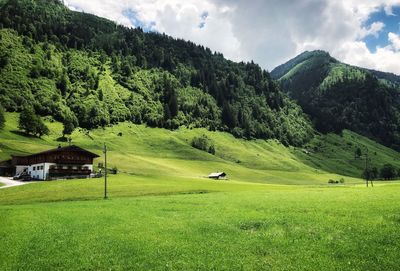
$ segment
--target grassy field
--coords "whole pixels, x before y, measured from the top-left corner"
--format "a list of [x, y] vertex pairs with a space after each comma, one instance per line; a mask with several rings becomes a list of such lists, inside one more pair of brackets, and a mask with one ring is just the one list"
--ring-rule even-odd
[[[111, 166], [117, 166], [122, 173], [109, 177], [109, 200], [103, 200], [103, 179], [42, 182], [0, 190], [0, 270], [319, 270], [396, 270], [400, 264], [400, 231], [400, 209], [399, 182], [377, 182], [374, 188], [366, 188], [359, 179], [353, 177], [363, 165], [353, 155], [355, 146], [362, 145], [377, 153], [375, 161], [398, 163], [398, 154], [348, 131], [342, 137], [331, 135], [317, 137], [304, 149], [288, 148], [275, 141], [247, 141], [235, 139], [229, 134], [205, 131], [201, 129], [170, 131], [123, 123], [115, 126], [89, 132], [77, 131], [72, 136], [74, 143], [100, 154], [103, 142], [107, 141]], [[28, 137], [16, 132], [17, 114], [7, 113], [6, 128], [0, 132], [0, 159], [7, 159], [12, 154], [24, 154], [48, 149], [59, 144], [61, 124], [47, 121], [52, 133], [42, 139]], [[216, 146], [216, 156], [192, 148], [189, 143], [193, 137], [204, 134], [211, 138]], [[214, 181], [204, 178], [210, 171], [225, 170], [230, 178], [226, 181]], [[344, 185], [327, 185], [328, 178], [338, 179], [343, 177], [346, 181]]]
[[[165, 188], [159, 184], [146, 186], [133, 178], [113, 177], [110, 181], [110, 200], [101, 200], [101, 182], [66, 181], [44, 184], [34, 184], [1, 191], [0, 220], [0, 270], [7, 270], [396, 270], [400, 264], [399, 253], [400, 231], [399, 184], [377, 185], [372, 190], [362, 186], [332, 187], [291, 186], [206, 182], [200, 190], [196, 182], [184, 184], [191, 191], [181, 192], [182, 184], [167, 179]], [[69, 201], [72, 188], [83, 197], [81, 201]], [[147, 188], [152, 193], [143, 197]], [[86, 200], [82, 195], [91, 190]], [[20, 193], [25, 197], [19, 201]]]

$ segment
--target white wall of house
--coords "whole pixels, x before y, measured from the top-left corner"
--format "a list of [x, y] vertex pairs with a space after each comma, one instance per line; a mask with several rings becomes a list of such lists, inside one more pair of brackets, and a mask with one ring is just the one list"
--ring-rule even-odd
[[91, 164], [86, 164], [81, 167], [83, 168], [87, 167], [90, 171], [91, 170], [92, 173], [93, 171], [93, 165]]
[[49, 170], [51, 166], [54, 166], [58, 164], [55, 163], [45, 163], [44, 166], [45, 172], [44, 179], [47, 179], [48, 177]]
[[[56, 166], [65, 167], [61, 165], [57, 165], [56, 163], [38, 163], [40, 164], [35, 164], [28, 166], [17, 166], [17, 174], [25, 169], [27, 169], [28, 174], [33, 178], [36, 179], [42, 180], [46, 180], [48, 177], [49, 170], [51, 166]], [[73, 166], [74, 169], [80, 167], [83, 169], [86, 168], [92, 171], [93, 171], [93, 165], [91, 164], [84, 164], [86, 165], [78, 166]], [[66, 169], [69, 167], [65, 165]]]
[[46, 175], [44, 171], [45, 171], [45, 163], [40, 163], [38, 164], [34, 164], [29, 166], [28, 168], [28, 172], [33, 179], [38, 179], [42, 180], [44, 179]]

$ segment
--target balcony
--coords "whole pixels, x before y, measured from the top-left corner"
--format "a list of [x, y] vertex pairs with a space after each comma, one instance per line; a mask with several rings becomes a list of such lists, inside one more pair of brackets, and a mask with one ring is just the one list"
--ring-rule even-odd
[[91, 170], [89, 169], [62, 169], [58, 168], [54, 169], [55, 168], [50, 168], [49, 171], [49, 175], [50, 177], [57, 176], [78, 176], [89, 175], [91, 174]]

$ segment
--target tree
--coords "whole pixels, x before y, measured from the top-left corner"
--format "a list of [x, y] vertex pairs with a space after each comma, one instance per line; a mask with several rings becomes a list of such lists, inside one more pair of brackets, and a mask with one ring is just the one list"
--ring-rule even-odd
[[30, 107], [26, 107], [20, 114], [18, 128], [28, 134], [32, 134], [36, 131], [34, 126], [35, 122], [35, 114], [32, 108]]
[[0, 129], [3, 129], [5, 125], [5, 121], [4, 110], [1, 105], [0, 107]]
[[36, 116], [35, 120], [36, 130], [36, 135], [40, 136], [39, 137], [39, 138], [44, 135], [48, 135], [50, 131], [49, 130], [49, 129], [44, 123], [41, 119], [40, 117]]
[[75, 128], [74, 122], [69, 118], [68, 118], [64, 120], [63, 125], [63, 137], [65, 137], [65, 135], [71, 135], [73, 132]]
[[358, 147], [357, 148], [355, 151], [355, 156], [356, 158], [360, 158], [362, 155], [361, 149]]
[[175, 91], [172, 91], [168, 104], [168, 105], [170, 112], [172, 118], [176, 117], [178, 113], [178, 104], [177, 97]]
[[4, 68], [9, 62], [8, 55], [4, 53], [3, 52], [0, 56], [0, 69]]
[[229, 103], [224, 103], [222, 113], [222, 119], [223, 123], [227, 125], [229, 129], [230, 128], [234, 128], [237, 124], [237, 116], [235, 116], [235, 113], [232, 107]]
[[64, 71], [57, 83], [57, 87], [61, 92], [62, 95], [65, 96], [69, 89], [71, 84], [68, 76], [66, 72]]
[[104, 95], [102, 89], [99, 89], [98, 96], [100, 101], [103, 101], [104, 97]]
[[49, 134], [49, 130], [40, 117], [35, 114], [34, 110], [30, 107], [26, 107], [20, 114], [18, 128], [24, 131], [25, 133], [41, 137], [41, 136]]
[[383, 166], [380, 171], [381, 178], [385, 179], [386, 180], [394, 179], [396, 177], [397, 173], [395, 167], [391, 164], [388, 163]]

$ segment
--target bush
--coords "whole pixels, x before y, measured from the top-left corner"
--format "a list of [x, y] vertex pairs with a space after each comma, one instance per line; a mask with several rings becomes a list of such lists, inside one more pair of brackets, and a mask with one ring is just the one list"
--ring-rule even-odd
[[191, 143], [192, 147], [196, 148], [198, 149], [209, 153], [215, 155], [215, 148], [214, 144], [211, 139], [210, 139], [205, 135], [203, 134], [202, 136], [193, 138]]
[[112, 174], [117, 174], [118, 172], [118, 168], [114, 166], [111, 170], [110, 170]]
[[389, 180], [393, 179], [397, 177], [397, 173], [395, 167], [391, 164], [386, 164], [381, 168], [380, 172], [380, 176], [385, 180]]
[[346, 183], [345, 182], [345, 179], [343, 178], [342, 178], [338, 181], [342, 184]]

